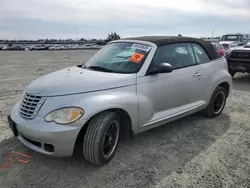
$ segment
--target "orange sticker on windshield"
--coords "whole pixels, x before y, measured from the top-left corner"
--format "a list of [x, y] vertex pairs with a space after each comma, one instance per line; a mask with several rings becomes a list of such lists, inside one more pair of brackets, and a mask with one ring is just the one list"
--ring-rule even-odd
[[136, 63], [140, 63], [144, 56], [144, 55], [139, 53], [135, 53], [128, 59], [131, 61], [135, 62]]

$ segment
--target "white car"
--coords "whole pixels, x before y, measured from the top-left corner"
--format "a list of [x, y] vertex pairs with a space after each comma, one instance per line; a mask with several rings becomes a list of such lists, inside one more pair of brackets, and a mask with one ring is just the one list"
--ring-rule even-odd
[[225, 50], [226, 50], [233, 47], [241, 45], [243, 42], [243, 35], [241, 34], [225, 34], [227, 35], [223, 35], [221, 38], [219, 43], [223, 46]]
[[63, 46], [59, 45], [55, 45], [50, 47], [49, 46], [49, 50], [63, 50], [65, 48]]

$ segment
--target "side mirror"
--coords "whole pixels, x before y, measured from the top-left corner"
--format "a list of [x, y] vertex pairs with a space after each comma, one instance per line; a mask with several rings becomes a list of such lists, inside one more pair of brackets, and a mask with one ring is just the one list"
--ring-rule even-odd
[[150, 75], [162, 73], [169, 73], [173, 71], [173, 68], [171, 64], [167, 63], [162, 63], [158, 65], [159, 66], [153, 67], [151, 68], [148, 73]]

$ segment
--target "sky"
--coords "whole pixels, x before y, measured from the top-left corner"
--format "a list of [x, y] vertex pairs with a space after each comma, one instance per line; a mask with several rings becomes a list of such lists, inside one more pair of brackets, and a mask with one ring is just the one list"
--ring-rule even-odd
[[176, 35], [181, 34], [185, 36], [201, 37], [202, 36], [211, 37], [214, 30], [214, 36], [219, 36], [225, 33], [250, 33], [250, 0], [0, 0], [0, 39], [39, 39], [52, 38], [59, 39], [98, 38], [96, 39], [105, 38], [111, 32], [116, 32], [122, 37], [153, 35]]

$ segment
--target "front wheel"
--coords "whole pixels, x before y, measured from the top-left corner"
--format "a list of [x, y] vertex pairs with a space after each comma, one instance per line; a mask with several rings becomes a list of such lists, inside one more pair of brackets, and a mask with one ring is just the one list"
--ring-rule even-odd
[[90, 121], [85, 134], [83, 144], [83, 153], [86, 160], [91, 163], [98, 165], [102, 165], [106, 164], [112, 159], [114, 155], [119, 141], [120, 131], [120, 119], [118, 115], [116, 113], [106, 111], [108, 112], [104, 112], [97, 115], [92, 119]]
[[218, 86], [215, 90], [212, 96], [208, 105], [204, 111], [203, 110], [203, 114], [209, 117], [213, 118], [219, 116], [222, 112], [224, 108], [226, 103], [227, 93], [224, 87]]

